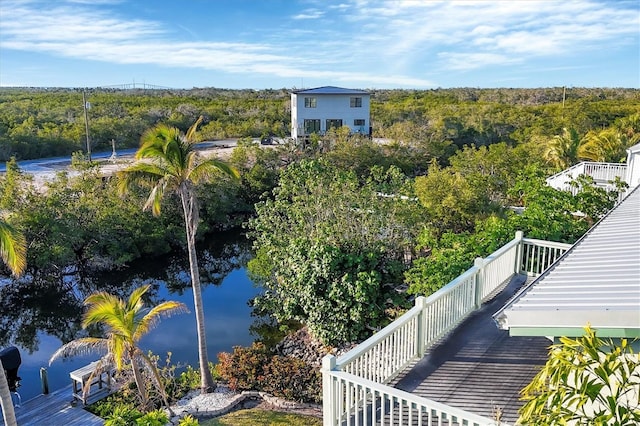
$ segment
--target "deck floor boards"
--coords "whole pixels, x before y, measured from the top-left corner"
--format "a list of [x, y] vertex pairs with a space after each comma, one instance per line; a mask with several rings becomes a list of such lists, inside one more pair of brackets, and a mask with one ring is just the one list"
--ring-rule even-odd
[[[47, 395], [40, 395], [23, 403], [15, 409], [18, 426], [104, 426], [104, 420], [83, 409], [82, 404], [78, 402], [77, 405], [70, 404], [73, 399], [71, 385]], [[3, 418], [0, 418], [0, 425], [4, 426]]]
[[545, 363], [551, 341], [540, 337], [509, 337], [508, 331], [499, 329], [491, 317], [515, 292], [523, 284], [523, 277], [516, 277], [503, 291], [464, 321], [440, 344], [432, 349], [428, 355], [411, 366], [393, 383], [395, 387], [420, 396], [480, 415], [493, 418], [497, 408], [502, 412], [502, 421], [514, 424], [518, 417], [517, 411], [522, 405], [519, 395], [520, 390], [527, 385]]

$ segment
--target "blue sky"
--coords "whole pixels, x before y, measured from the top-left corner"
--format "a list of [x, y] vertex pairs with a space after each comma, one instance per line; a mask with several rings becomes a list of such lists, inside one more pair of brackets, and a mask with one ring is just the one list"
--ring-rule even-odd
[[174, 88], [210, 87], [229, 88], [304, 88], [328, 85], [357, 88], [514, 87], [640, 87], [640, 0], [598, 1], [543, 0], [445, 1], [417, 0], [1, 0], [0, 5], [0, 86], [90, 87], [142, 83]]

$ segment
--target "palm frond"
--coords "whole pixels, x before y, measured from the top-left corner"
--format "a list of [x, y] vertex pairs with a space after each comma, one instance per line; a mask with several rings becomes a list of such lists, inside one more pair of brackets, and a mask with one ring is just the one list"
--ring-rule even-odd
[[141, 337], [157, 326], [161, 318], [165, 318], [177, 314], [184, 313], [188, 313], [189, 311], [186, 305], [180, 302], [174, 301], [167, 301], [151, 308], [147, 314], [143, 317], [137, 325], [134, 335], [134, 341], [138, 341]]
[[215, 172], [219, 171], [235, 179], [238, 179], [240, 175], [237, 169], [222, 160], [214, 159], [207, 159], [193, 166], [192, 166], [189, 178], [195, 183], [209, 179]]
[[176, 128], [160, 124], [146, 131], [141, 138], [141, 144], [135, 156], [137, 160], [146, 158], [155, 159], [166, 156], [167, 147], [170, 147], [173, 142], [180, 140], [180, 131]]
[[118, 190], [120, 194], [125, 194], [135, 185], [155, 185], [159, 179], [167, 179], [167, 176], [172, 176], [173, 174], [172, 170], [164, 164], [140, 161], [117, 173], [118, 181]]
[[129, 359], [129, 348], [127, 344], [123, 338], [109, 338], [109, 352], [113, 358], [114, 364], [119, 372], [122, 370], [124, 365]]
[[108, 339], [89, 337], [77, 339], [67, 343], [54, 352], [49, 359], [49, 365], [58, 358], [63, 358], [97, 353], [101, 355], [108, 353], [109, 343]]
[[202, 122], [204, 118], [202, 114], [196, 121], [187, 131], [185, 135], [185, 139], [189, 142], [192, 143], [196, 142], [195, 136], [196, 137], [197, 128]]
[[84, 303], [87, 309], [83, 318], [82, 326], [85, 328], [92, 324], [105, 323], [110, 323], [112, 317], [116, 315], [119, 302], [119, 299], [115, 296], [105, 292], [100, 292], [92, 294], [85, 299]]
[[14, 275], [18, 276], [23, 272], [26, 267], [26, 243], [23, 235], [14, 228], [4, 221], [0, 221], [0, 257], [10, 269]]
[[164, 196], [165, 189], [167, 185], [165, 179], [160, 179], [152, 189], [143, 207], [144, 211], [151, 209], [153, 215], [157, 217], [161, 214], [161, 207]]
[[142, 297], [147, 293], [151, 286], [148, 284], [139, 287], [133, 290], [129, 296], [127, 301], [126, 310], [139, 310], [141, 306], [142, 301]]

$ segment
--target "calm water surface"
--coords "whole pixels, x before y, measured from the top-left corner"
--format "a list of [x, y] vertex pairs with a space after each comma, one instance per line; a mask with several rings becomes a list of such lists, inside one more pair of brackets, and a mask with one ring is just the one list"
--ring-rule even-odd
[[[97, 355], [60, 359], [49, 366], [49, 358], [65, 341], [86, 335], [79, 325], [82, 312], [82, 300], [93, 291], [100, 288], [126, 298], [132, 289], [144, 284], [152, 284], [151, 301], [155, 303], [166, 300], [177, 300], [186, 304], [191, 312], [161, 319], [160, 325], [142, 339], [140, 345], [143, 350], [150, 350], [164, 359], [168, 351], [172, 353], [172, 363], [198, 365], [196, 326], [186, 253], [137, 262], [128, 269], [81, 280], [77, 277], [67, 277], [64, 283], [0, 283], [0, 299], [2, 314], [0, 325], [0, 347], [15, 345], [21, 350], [22, 362], [19, 372], [22, 382], [19, 392], [24, 401], [41, 394], [40, 367], [47, 367], [50, 391], [70, 385], [69, 372], [97, 359]], [[248, 240], [236, 230], [213, 235], [203, 247], [199, 247], [199, 256], [209, 355], [211, 361], [216, 361], [218, 352], [231, 350], [233, 346], [250, 344], [254, 339], [248, 331], [253, 321], [248, 303], [259, 291], [247, 276], [245, 266], [250, 254]]]

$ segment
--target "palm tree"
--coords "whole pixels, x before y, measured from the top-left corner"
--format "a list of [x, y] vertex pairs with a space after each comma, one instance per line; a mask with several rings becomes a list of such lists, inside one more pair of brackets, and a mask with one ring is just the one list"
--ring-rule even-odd
[[579, 153], [580, 157], [595, 162], [616, 162], [614, 163], [624, 162], [626, 158], [626, 149], [630, 147], [634, 144], [636, 139], [627, 137], [628, 135], [614, 128], [609, 128], [598, 132], [594, 131], [589, 131], [585, 137], [585, 143], [580, 146]]
[[143, 368], [147, 369], [151, 374], [163, 398], [165, 405], [169, 406], [156, 366], [138, 346], [138, 341], [154, 327], [162, 316], [168, 316], [175, 313], [188, 312], [187, 307], [183, 303], [174, 301], [167, 301], [148, 309], [144, 308], [143, 295], [149, 290], [150, 284], [135, 289], [126, 301], [105, 292], [94, 293], [87, 297], [84, 303], [88, 308], [84, 316], [82, 326], [86, 328], [91, 325], [102, 325], [106, 327], [106, 336], [102, 338], [90, 337], [80, 338], [67, 343], [57, 350], [50, 358], [50, 363], [60, 357], [97, 352], [104, 354], [98, 368], [113, 364], [119, 372], [127, 365], [132, 369], [134, 379], [142, 401], [143, 408], [148, 408], [148, 393], [142, 373]]
[[[19, 276], [24, 270], [26, 266], [26, 246], [24, 237], [8, 224], [0, 219], [0, 257], [15, 276]], [[17, 422], [10, 391], [4, 368], [0, 360], [0, 405], [2, 409], [4, 422], [5, 426], [17, 426]]]
[[574, 128], [563, 128], [562, 134], [554, 136], [547, 144], [544, 154], [545, 159], [559, 170], [562, 170], [568, 168], [579, 161], [578, 152], [583, 140]]
[[194, 149], [195, 135], [197, 127], [202, 120], [201, 116], [188, 130], [186, 134], [182, 134], [177, 128], [159, 124], [142, 135], [140, 147], [135, 157], [139, 161], [127, 169], [120, 172], [120, 188], [124, 193], [136, 183], [149, 183], [152, 188], [143, 209], [151, 209], [155, 217], [160, 214], [162, 200], [166, 192], [174, 192], [178, 194], [182, 204], [185, 224], [187, 245], [194, 301], [198, 340], [199, 361], [201, 376], [201, 389], [203, 394], [214, 390], [214, 384], [209, 365], [199, 271], [196, 253], [195, 239], [199, 221], [199, 210], [195, 187], [198, 182], [211, 179], [216, 172], [222, 172], [237, 179], [239, 173], [225, 162], [215, 159], [201, 159]]

